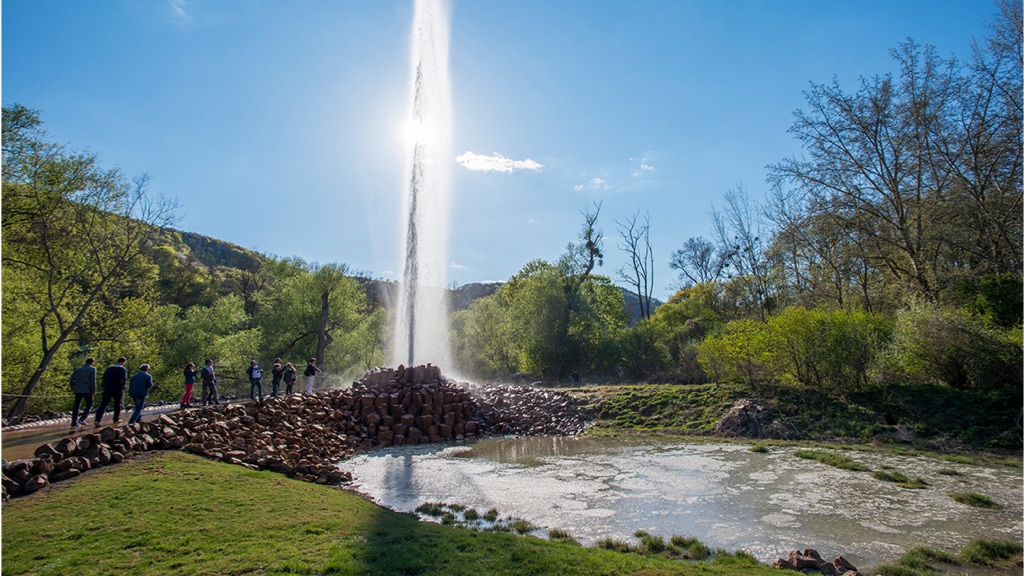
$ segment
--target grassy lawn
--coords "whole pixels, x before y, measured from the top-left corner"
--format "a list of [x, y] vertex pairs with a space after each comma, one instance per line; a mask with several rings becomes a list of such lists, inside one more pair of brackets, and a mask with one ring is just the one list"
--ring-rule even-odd
[[170, 450], [95, 471], [3, 505], [2, 522], [2, 575], [41, 574], [441, 574], [557, 574], [734, 575], [779, 574], [776, 570], [733, 557], [698, 563], [590, 548], [528, 536], [484, 532], [417, 521], [411, 516], [391, 512], [344, 490], [295, 481], [271, 472], [257, 472]]

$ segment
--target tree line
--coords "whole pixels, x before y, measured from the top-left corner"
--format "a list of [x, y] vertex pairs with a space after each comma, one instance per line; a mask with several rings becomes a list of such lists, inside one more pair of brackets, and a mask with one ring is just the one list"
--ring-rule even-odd
[[[768, 166], [769, 191], [759, 203], [742, 187], [725, 192], [707, 236], [690, 237], [670, 255], [670, 266], [679, 273], [679, 289], [667, 303], [652, 307], [653, 263], [649, 217], [641, 211], [615, 223], [626, 264], [615, 273], [639, 301], [639, 321], [628, 321], [621, 289], [599, 272], [606, 250], [598, 202], [584, 209], [578, 235], [557, 261], [532, 260], [493, 293], [452, 314], [453, 374], [483, 379], [518, 373], [561, 382], [576, 376], [699, 383], [737, 381], [753, 386], [782, 383], [841, 393], [877, 383], [937, 383], [958, 388], [1020, 393], [1022, 353], [1022, 44], [1020, 5], [1004, 1], [987, 37], [964, 62], [908, 40], [891, 51], [898, 71], [860, 80], [853, 92], [835, 82], [811, 85], [790, 129], [803, 153]], [[120, 356], [151, 364], [166, 399], [178, 395], [183, 365], [213, 357], [220, 374], [241, 378], [250, 358], [304, 362], [311, 355], [340, 381], [384, 362], [389, 324], [374, 283], [345, 266], [261, 255], [175, 230], [177, 205], [150, 193], [146, 175], [133, 178], [100, 166], [95, 155], [69, 150], [49, 140], [37, 112], [17, 104], [3, 107], [3, 409], [7, 415], [67, 407], [66, 375], [90, 355], [102, 366]]]
[[[692, 236], [671, 254], [670, 266], [679, 272], [680, 290], [667, 302], [627, 327], [606, 276], [578, 273], [579, 246], [573, 244], [558, 263], [530, 262], [498, 292], [455, 314], [454, 329], [460, 366], [468, 373], [489, 377], [519, 371], [562, 380], [575, 371], [609, 376], [686, 382], [741, 381], [748, 383], [781, 382], [838, 390], [852, 390], [872, 382], [938, 382], [960, 388], [1020, 390], [1022, 286], [1022, 91], [1021, 6], [1003, 1], [985, 42], [976, 44], [969, 59], [942, 58], [934, 48], [908, 40], [891, 51], [897, 72], [861, 79], [852, 92], [838, 83], [812, 84], [805, 93], [806, 107], [796, 111], [790, 131], [802, 146], [802, 154], [768, 166], [769, 192], [760, 203], [742, 188], [727, 191], [713, 213], [710, 237]], [[618, 274], [644, 303], [650, 274], [647, 220], [638, 214], [616, 225], [629, 263]], [[589, 232], [597, 222], [588, 215], [580, 238], [583, 245], [602, 238]]]

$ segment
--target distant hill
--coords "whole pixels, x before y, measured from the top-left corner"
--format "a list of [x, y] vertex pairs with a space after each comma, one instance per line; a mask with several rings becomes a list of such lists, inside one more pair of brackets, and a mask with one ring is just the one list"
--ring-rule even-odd
[[[196, 233], [174, 230], [170, 230], [162, 236], [160, 243], [171, 246], [183, 260], [199, 264], [211, 270], [235, 269], [245, 271], [254, 271], [266, 256], [232, 243]], [[475, 300], [494, 294], [504, 282], [476, 282], [449, 289], [451, 311], [468, 309]], [[375, 305], [388, 308], [398, 299], [398, 282], [391, 280], [376, 279], [365, 277], [356, 277], [366, 291], [368, 300]], [[625, 308], [631, 325], [640, 320], [640, 310], [637, 295], [627, 288], [619, 287], [625, 298]], [[652, 302], [653, 309], [663, 303], [655, 298]]]

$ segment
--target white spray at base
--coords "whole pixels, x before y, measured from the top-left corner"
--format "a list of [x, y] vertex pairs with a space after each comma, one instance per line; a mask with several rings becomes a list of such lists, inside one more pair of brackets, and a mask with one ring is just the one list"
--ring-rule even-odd
[[441, 366], [450, 364], [448, 320], [448, 300], [445, 291], [451, 160], [451, 91], [448, 67], [449, 9], [447, 0], [416, 0], [411, 35], [411, 101], [407, 174], [403, 247], [404, 265], [397, 308], [393, 317], [394, 334], [391, 365], [414, 365], [430, 363]]

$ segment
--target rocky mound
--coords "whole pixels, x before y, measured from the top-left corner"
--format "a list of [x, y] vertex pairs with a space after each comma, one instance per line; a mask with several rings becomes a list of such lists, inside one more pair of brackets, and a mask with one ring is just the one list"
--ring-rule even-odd
[[34, 457], [4, 465], [2, 481], [4, 498], [32, 493], [48, 484], [76, 476], [89, 469], [119, 462], [134, 453], [157, 449], [180, 449], [206, 457], [259, 470], [268, 469], [296, 479], [324, 484], [338, 484], [352, 479], [333, 465], [358, 453], [385, 446], [467, 440], [494, 434], [575, 434], [583, 429], [583, 420], [571, 396], [524, 387], [475, 388], [472, 393], [442, 376], [439, 368], [429, 365], [371, 371], [349, 388], [203, 408], [190, 409], [161, 415], [158, 419], [117, 428], [112, 427], [38, 447]]
[[737, 437], [759, 439], [797, 439], [799, 434], [792, 425], [781, 420], [776, 420], [764, 402], [752, 399], [740, 399], [735, 402], [733, 406], [719, 421], [714, 428], [714, 435], [726, 437]]
[[858, 576], [857, 568], [842, 556], [838, 556], [831, 562], [826, 562], [816, 550], [808, 548], [801, 552], [797, 550], [791, 550], [787, 558], [779, 558], [771, 566], [778, 568], [799, 571], [807, 574], [816, 571], [829, 576], [837, 576], [841, 574], [848, 576]]

